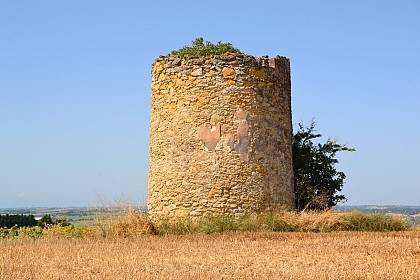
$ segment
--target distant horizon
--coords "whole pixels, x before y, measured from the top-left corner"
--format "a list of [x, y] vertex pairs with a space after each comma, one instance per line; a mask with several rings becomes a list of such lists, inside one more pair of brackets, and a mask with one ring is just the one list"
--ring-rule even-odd
[[[120, 205], [122, 206], [116, 205], [108, 205], [102, 206], [99, 205], [95, 206], [44, 206], [22, 207], [0, 207], [0, 210], [4, 210], [25, 209], [56, 209], [77, 208], [91, 208], [112, 207], [116, 207], [116, 208], [120, 207], [124, 208], [125, 207], [132, 207], [130, 206], [139, 207], [147, 207], [147, 205]], [[372, 206], [377, 207], [420, 207], [420, 205], [390, 205], [370, 204], [367, 204], [363, 205], [337, 205], [331, 208], [338, 207], [368, 207]]]

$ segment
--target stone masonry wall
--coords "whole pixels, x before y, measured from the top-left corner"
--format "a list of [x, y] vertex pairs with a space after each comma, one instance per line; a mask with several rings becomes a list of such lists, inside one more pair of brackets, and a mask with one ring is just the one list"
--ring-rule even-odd
[[206, 57], [158, 57], [152, 66], [152, 84], [150, 138], [150, 162], [148, 194], [148, 212], [152, 220], [189, 218], [207, 215], [240, 215], [250, 212], [279, 208], [290, 209], [294, 207], [294, 196], [291, 145], [292, 137], [290, 64], [287, 58], [278, 56], [274, 58], [262, 57], [257, 58], [241, 54], [226, 54]]

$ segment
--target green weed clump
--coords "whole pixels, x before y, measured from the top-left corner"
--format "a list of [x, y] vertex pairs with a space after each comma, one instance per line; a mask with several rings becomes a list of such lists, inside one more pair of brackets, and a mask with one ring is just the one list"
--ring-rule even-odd
[[279, 211], [268, 211], [270, 212], [265, 212], [249, 214], [243, 216], [238, 219], [237, 223], [239, 231], [245, 231], [256, 232], [260, 231], [275, 232], [291, 232], [296, 231], [296, 226], [293, 220], [294, 214], [293, 212]]
[[360, 212], [354, 211], [355, 212], [343, 213], [341, 218], [345, 221], [342, 230], [353, 231], [377, 232], [400, 231], [405, 231], [414, 229], [414, 228], [410, 221], [401, 217], [390, 216], [381, 214], [364, 214]]
[[229, 232], [280, 232], [286, 232], [295, 231], [296, 227], [295, 226], [286, 212], [282, 212], [276, 213], [272, 212], [248, 214], [237, 218], [229, 216], [211, 216], [205, 217], [195, 220], [186, 220], [173, 222], [169, 221], [162, 221], [155, 224], [156, 235], [169, 235], [173, 234], [177, 235], [201, 233], [205, 234]]
[[331, 211], [317, 212], [304, 212], [300, 213], [283, 211], [274, 211], [270, 212], [264, 212], [245, 215], [237, 218], [226, 216], [222, 216], [204, 217], [195, 221], [187, 220], [174, 222], [166, 221], [162, 221], [154, 225], [155, 233], [159, 235], [177, 235], [201, 233], [208, 234], [212, 233], [235, 232], [322, 232], [345, 231], [367, 231], [372, 232], [403, 231], [414, 230], [413, 225], [407, 220], [402, 218], [383, 215], [364, 214], [359, 212], [339, 213]]
[[169, 55], [184, 57], [185, 56], [203, 56], [218, 55], [223, 54], [228, 52], [231, 53], [241, 53], [239, 49], [233, 47], [231, 43], [223, 43], [220, 41], [216, 44], [214, 44], [209, 41], [204, 42], [204, 38], [197, 38], [192, 42], [192, 46], [185, 46], [177, 50], [172, 51]]

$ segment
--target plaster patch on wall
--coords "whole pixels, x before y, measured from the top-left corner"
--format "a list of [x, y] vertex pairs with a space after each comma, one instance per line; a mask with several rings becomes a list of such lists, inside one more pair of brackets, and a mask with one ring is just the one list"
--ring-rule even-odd
[[198, 128], [198, 134], [205, 147], [210, 151], [214, 151], [220, 139], [221, 131], [221, 127], [220, 123], [217, 123], [215, 127], [210, 128], [206, 127], [203, 126]]
[[241, 159], [246, 162], [248, 159], [248, 147], [249, 141], [248, 130], [249, 126], [247, 120], [247, 113], [241, 109], [239, 109], [238, 113], [237, 111], [237, 116], [239, 120], [239, 126], [238, 124], [237, 134], [239, 142], [234, 147], [235, 151], [239, 154]]

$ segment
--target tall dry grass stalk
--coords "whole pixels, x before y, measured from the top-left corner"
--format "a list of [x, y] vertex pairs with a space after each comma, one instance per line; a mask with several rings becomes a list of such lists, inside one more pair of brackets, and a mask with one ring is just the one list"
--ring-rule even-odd
[[146, 234], [155, 234], [155, 230], [153, 225], [149, 219], [146, 213], [137, 209], [130, 207], [125, 207], [113, 215], [105, 215], [99, 216], [94, 224], [91, 228], [96, 229], [97, 235], [104, 237], [133, 237]]

